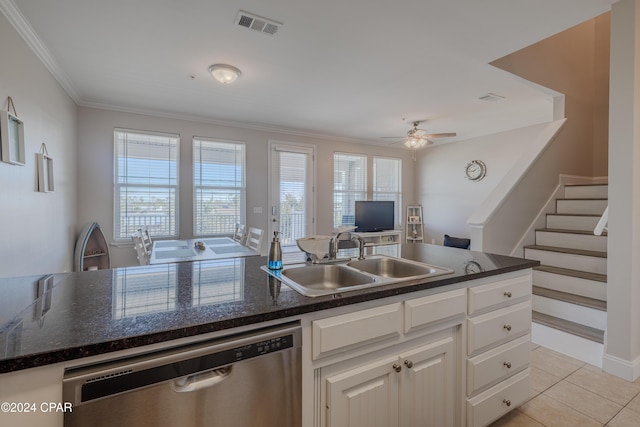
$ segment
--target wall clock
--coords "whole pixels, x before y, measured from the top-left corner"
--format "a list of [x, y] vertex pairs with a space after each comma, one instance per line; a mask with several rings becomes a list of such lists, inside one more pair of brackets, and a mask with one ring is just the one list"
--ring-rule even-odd
[[465, 167], [465, 177], [469, 180], [474, 181], [478, 181], [484, 178], [486, 174], [486, 166], [483, 161], [477, 160], [471, 160]]
[[473, 274], [483, 272], [484, 270], [480, 264], [476, 261], [474, 260], [470, 260], [465, 262], [465, 267], [464, 265], [465, 273], [466, 274]]

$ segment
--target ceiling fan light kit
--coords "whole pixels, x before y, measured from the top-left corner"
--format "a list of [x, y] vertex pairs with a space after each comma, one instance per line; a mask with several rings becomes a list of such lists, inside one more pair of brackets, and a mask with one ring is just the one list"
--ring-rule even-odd
[[413, 121], [413, 128], [408, 131], [406, 139], [404, 141], [404, 145], [408, 148], [412, 150], [412, 156], [415, 161], [416, 158], [415, 153], [416, 149], [424, 147], [424, 146], [433, 144], [430, 138], [434, 138], [451, 137], [456, 136], [456, 133], [445, 133], [429, 134], [424, 130], [418, 129], [418, 125], [425, 121], [423, 120], [419, 121]]

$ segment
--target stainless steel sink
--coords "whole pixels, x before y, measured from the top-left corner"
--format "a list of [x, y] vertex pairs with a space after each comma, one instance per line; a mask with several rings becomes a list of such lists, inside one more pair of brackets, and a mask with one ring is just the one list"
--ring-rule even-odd
[[262, 268], [292, 288], [304, 295], [313, 297], [333, 294], [388, 284], [400, 283], [404, 281], [429, 277], [452, 273], [450, 269], [392, 257], [374, 255], [370, 258], [338, 264], [301, 264], [289, 266], [279, 271], [270, 271], [266, 266]]
[[331, 294], [346, 290], [351, 290], [361, 288], [369, 285], [375, 282], [375, 278], [355, 270], [349, 268], [344, 265], [305, 265], [292, 268], [286, 268], [282, 270], [281, 275], [285, 282], [287, 284], [303, 294], [310, 296], [315, 296]]
[[347, 265], [361, 271], [378, 276], [395, 279], [403, 278], [404, 279], [416, 277], [426, 277], [450, 273], [452, 270], [427, 264], [419, 263], [395, 258], [381, 257], [367, 259], [348, 262]]

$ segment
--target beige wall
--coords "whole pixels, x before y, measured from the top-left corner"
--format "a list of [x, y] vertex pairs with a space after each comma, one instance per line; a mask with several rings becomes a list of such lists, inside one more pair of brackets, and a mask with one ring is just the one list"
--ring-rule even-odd
[[[316, 232], [325, 234], [332, 232], [333, 186], [333, 155], [334, 151], [361, 153], [371, 156], [376, 155], [403, 158], [402, 180], [403, 184], [404, 204], [413, 203], [414, 187], [413, 183], [414, 163], [408, 150], [334, 141], [318, 138], [305, 137], [184, 120], [88, 108], [79, 108], [78, 138], [79, 188], [78, 227], [87, 222], [97, 221], [104, 231], [108, 241], [113, 242], [113, 131], [115, 127], [159, 132], [176, 133], [181, 135], [180, 156], [180, 177], [181, 181], [179, 209], [181, 238], [192, 238], [192, 188], [191, 183], [192, 171], [191, 142], [193, 136], [198, 136], [246, 142], [247, 149], [247, 225], [268, 230], [268, 141], [273, 140], [282, 142], [311, 144], [316, 146], [317, 185], [316, 190]], [[134, 252], [130, 244], [111, 247], [112, 266], [132, 265], [136, 263]], [[253, 214], [255, 207], [262, 208], [262, 214]], [[369, 164], [367, 177], [371, 178], [371, 168]], [[264, 243], [263, 253], [268, 247]]]
[[[0, 108], [7, 110], [7, 96], [12, 97], [19, 118], [24, 121], [26, 165], [18, 166], [0, 162], [0, 277], [68, 271], [72, 269], [76, 216], [76, 123], [77, 107], [2, 14], [0, 14], [0, 53], [3, 59], [0, 68]], [[40, 193], [36, 191], [36, 154], [40, 149], [42, 142], [46, 144], [49, 155], [53, 158], [55, 191], [50, 193]]]
[[[553, 141], [500, 206], [500, 219], [488, 229], [485, 250], [509, 254], [557, 186], [560, 174], [587, 176], [607, 175], [608, 89], [608, 64], [609, 15], [605, 14], [491, 63], [493, 65], [564, 95], [564, 115], [568, 118]], [[428, 240], [434, 239], [439, 243], [445, 233], [467, 236], [471, 234], [466, 220], [480, 206], [509, 168], [514, 165], [534, 136], [526, 134], [526, 128], [493, 136], [473, 139], [426, 150], [418, 162], [416, 186], [421, 202], [424, 206]], [[487, 162], [487, 178], [477, 183], [465, 182], [462, 167], [474, 157]]]
[[588, 176], [607, 176], [608, 125], [609, 33], [609, 14], [607, 13], [492, 62], [492, 65], [565, 95], [565, 115], [568, 120], [558, 140], [563, 149], [559, 154], [565, 161], [564, 173]]

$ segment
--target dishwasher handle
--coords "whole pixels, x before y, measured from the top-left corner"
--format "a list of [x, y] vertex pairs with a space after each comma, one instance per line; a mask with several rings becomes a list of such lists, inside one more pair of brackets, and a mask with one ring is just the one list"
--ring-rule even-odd
[[171, 382], [171, 387], [174, 392], [182, 393], [187, 392], [193, 392], [216, 385], [222, 382], [231, 375], [233, 366], [229, 365], [224, 367], [194, 374], [193, 374], [178, 378]]

